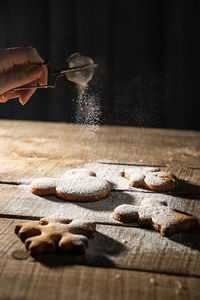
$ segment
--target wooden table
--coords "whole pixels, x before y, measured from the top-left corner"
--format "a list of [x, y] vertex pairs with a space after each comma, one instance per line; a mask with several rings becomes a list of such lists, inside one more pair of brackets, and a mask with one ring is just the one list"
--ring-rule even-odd
[[[124, 226], [109, 223], [97, 224], [97, 232], [90, 244], [85, 257], [77, 258], [73, 255], [65, 256], [57, 254], [49, 255], [35, 259], [27, 256], [22, 243], [13, 232], [14, 224], [23, 219], [38, 219], [38, 214], [33, 215], [30, 207], [30, 214], [10, 213], [6, 205], [12, 201], [14, 206], [17, 200], [29, 201], [29, 194], [24, 195], [22, 187], [28, 184], [32, 178], [47, 176], [58, 176], [68, 169], [84, 165], [87, 161], [98, 161], [99, 165], [110, 166], [126, 165], [143, 166], [159, 166], [164, 169], [171, 169], [181, 180], [181, 187], [168, 202], [174, 207], [178, 202], [184, 210], [195, 215], [200, 219], [200, 190], [199, 186], [200, 164], [200, 133], [193, 131], [170, 130], [141, 128], [103, 126], [96, 133], [95, 139], [91, 139], [82, 127], [69, 124], [20, 121], [0, 121], [0, 182], [1, 186], [0, 205], [0, 299], [5, 300], [28, 299], [82, 299], [168, 299], [172, 297], [176, 299], [200, 299], [200, 228], [177, 234], [170, 239], [161, 237], [159, 233], [144, 228]], [[146, 243], [152, 237], [152, 250]], [[122, 251], [124, 240], [129, 244]], [[115, 196], [124, 191], [115, 191]], [[96, 254], [95, 258], [91, 252], [91, 248]], [[117, 246], [118, 253], [113, 253]], [[142, 191], [134, 194], [139, 196]], [[156, 253], [154, 248], [156, 243]]]

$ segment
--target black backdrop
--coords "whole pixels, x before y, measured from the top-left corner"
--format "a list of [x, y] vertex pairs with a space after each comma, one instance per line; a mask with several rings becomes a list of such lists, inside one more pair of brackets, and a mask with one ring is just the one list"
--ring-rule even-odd
[[[31, 45], [37, 48], [42, 57], [57, 66], [61, 66], [66, 58], [73, 52], [79, 52], [90, 56], [100, 65], [90, 85], [90, 92], [99, 94], [103, 116], [102, 122], [106, 124], [191, 129], [200, 129], [199, 114], [199, 56], [200, 26], [199, 1], [167, 0], [79, 0], [6, 0], [0, 0], [0, 48]], [[74, 102], [77, 92], [75, 84], [68, 82], [64, 78], [59, 80], [55, 90], [39, 90], [23, 108], [16, 100], [0, 105], [0, 118], [40, 120], [74, 122]]]

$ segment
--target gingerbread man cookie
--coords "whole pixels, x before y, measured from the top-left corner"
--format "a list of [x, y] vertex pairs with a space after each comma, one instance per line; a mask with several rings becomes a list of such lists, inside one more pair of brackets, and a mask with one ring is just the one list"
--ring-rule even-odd
[[139, 169], [126, 169], [120, 172], [120, 176], [124, 177], [129, 180], [129, 185], [132, 187], [137, 187], [146, 188], [153, 191], [162, 192], [173, 190], [178, 184], [178, 180], [175, 175], [172, 174], [168, 172], [159, 171], [159, 169], [155, 168], [147, 168], [141, 169], [143, 168]]
[[142, 201], [141, 206], [130, 205], [126, 204], [121, 205], [115, 208], [114, 213], [114, 218], [118, 221], [126, 223], [138, 221], [142, 226], [149, 226], [153, 227], [156, 231], [160, 232], [162, 236], [169, 236], [177, 232], [184, 231], [199, 225], [199, 222], [197, 218], [181, 213], [177, 212], [170, 208], [166, 206], [166, 203], [160, 202], [150, 201], [144, 200], [146, 201]]
[[111, 188], [109, 182], [103, 179], [96, 177], [96, 174], [94, 172], [83, 169], [77, 169], [79, 170], [73, 169], [75, 170], [69, 170], [65, 176], [60, 178], [43, 178], [37, 179], [32, 182], [30, 186], [31, 191], [33, 194], [45, 196], [50, 195], [55, 195], [60, 198], [64, 200], [71, 201], [90, 201], [97, 200], [108, 197], [110, 193]]
[[28, 222], [15, 225], [15, 232], [22, 241], [25, 242], [25, 245], [30, 255], [38, 255], [43, 253], [47, 253], [54, 252], [58, 250], [62, 252], [68, 252], [72, 251], [77, 252], [83, 252], [88, 245], [88, 238], [92, 235], [95, 230], [96, 225], [93, 223], [84, 222], [76, 220], [73, 221], [69, 220], [42, 219], [38, 222]]

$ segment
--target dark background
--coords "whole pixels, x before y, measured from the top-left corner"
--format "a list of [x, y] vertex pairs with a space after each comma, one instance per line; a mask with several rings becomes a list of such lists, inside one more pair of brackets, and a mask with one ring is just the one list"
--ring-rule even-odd
[[[0, 0], [0, 48], [20, 46], [35, 46], [46, 61], [50, 60], [55, 66], [61, 66], [70, 54], [77, 52], [91, 56], [100, 66], [90, 84], [90, 92], [98, 95], [103, 113], [102, 124], [125, 125], [186, 129], [200, 129], [199, 114], [199, 67], [200, 15], [199, 11], [200, 1], [168, 0], [149, 0], [145, 1], [141, 0], [112, 0], [42, 0]], [[16, 100], [0, 105], [0, 118], [74, 122], [74, 103], [77, 93], [76, 85], [62, 78], [58, 81], [56, 89], [38, 90], [27, 104], [23, 108]]]

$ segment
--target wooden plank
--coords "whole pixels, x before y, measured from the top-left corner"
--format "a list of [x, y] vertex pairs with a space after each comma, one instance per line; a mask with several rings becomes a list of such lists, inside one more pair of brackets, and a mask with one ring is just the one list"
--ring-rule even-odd
[[[36, 177], [53, 172], [59, 176], [64, 168], [71, 168], [92, 160], [110, 161], [123, 164], [148, 165], [159, 165], [175, 168], [180, 171], [180, 177], [195, 185], [199, 185], [198, 176], [200, 149], [200, 133], [192, 131], [182, 131], [140, 128], [103, 126], [97, 132], [95, 139], [92, 142], [83, 127], [68, 124], [18, 121], [0, 121], [0, 138], [2, 170], [2, 178], [6, 178], [6, 173], [9, 183], [18, 176], [19, 180], [23, 177], [30, 180], [34, 173]], [[8, 273], [4, 273], [2, 277], [6, 280], [6, 276], [12, 279], [6, 290], [6, 294], [2, 294], [3, 299], [13, 299], [10, 291], [14, 290], [13, 294], [16, 298], [33, 299], [40, 299], [43, 286], [40, 282], [45, 282], [44, 290], [52, 291], [48, 297], [63, 299], [69, 294], [63, 289], [70, 280], [67, 276], [69, 265], [74, 263], [143, 270], [185, 274], [199, 276], [199, 254], [200, 250], [198, 230], [175, 235], [171, 239], [163, 238], [156, 232], [139, 228], [131, 228], [118, 226], [98, 225], [98, 230], [85, 255], [80, 257], [70, 256], [54, 255], [49, 259], [54, 261], [54, 269], [49, 264], [49, 260], [44, 257], [35, 262], [29, 258], [13, 267], [12, 251], [14, 245], [18, 245], [15, 250], [24, 250], [20, 241], [14, 235], [7, 219], [5, 226], [1, 226], [1, 232], [0, 259]], [[33, 209], [36, 198], [32, 199], [24, 191], [22, 186], [5, 185], [1, 184], [0, 212], [10, 205], [9, 210], [13, 205], [15, 214], [15, 205], [21, 202], [28, 211], [23, 215], [37, 215], [38, 211]], [[167, 197], [167, 202], [173, 207], [199, 216], [199, 198], [195, 191], [188, 191], [196, 194], [184, 195], [179, 194], [177, 198]], [[92, 292], [99, 281], [100, 274], [97, 279], [94, 274], [78, 276], [78, 270], [73, 277], [78, 279], [72, 285], [74, 291], [77, 283], [79, 285], [78, 294], [80, 298], [95, 299]], [[132, 289], [132, 279], [138, 278], [138, 271], [135, 277], [129, 274], [122, 279], [123, 285], [115, 285], [116, 277], [111, 282], [106, 276], [106, 282], [111, 284], [117, 292], [114, 298], [125, 299], [134, 294], [139, 295], [137, 290]], [[188, 289], [177, 290], [173, 280], [166, 288], [165, 294], [170, 291], [169, 286], [174, 288], [172, 296], [178, 296], [180, 292], [187, 299], [190, 294], [190, 286], [194, 287], [192, 296], [199, 298], [199, 285], [188, 282]], [[103, 298], [114, 293], [109, 286], [106, 290], [102, 282], [100, 292]], [[43, 199], [38, 207], [44, 206], [52, 208], [55, 199]], [[125, 201], [132, 202], [132, 197], [120, 193], [120, 199], [117, 198], [116, 204]], [[93, 203], [91, 207], [81, 207], [77, 211], [84, 208], [88, 212], [93, 210], [96, 214], [101, 208]], [[157, 295], [164, 300], [164, 293], [160, 294], [159, 287], [153, 288], [152, 300]], [[64, 285], [55, 285], [56, 277], [58, 270], [62, 270], [58, 277]], [[17, 276], [19, 266], [24, 267], [23, 275]], [[141, 200], [143, 193], [138, 193], [134, 203]], [[139, 297], [149, 298], [149, 289]], [[130, 295], [124, 292], [126, 284], [131, 290]], [[143, 283], [142, 290], [149, 283], [137, 281], [139, 286]], [[40, 266], [45, 267], [44, 276], [40, 277], [41, 271]], [[92, 291], [82, 282], [88, 282], [88, 277]], [[24, 281], [27, 286], [31, 283], [30, 290], [25, 289]], [[111, 206], [107, 207], [107, 214], [111, 213]], [[76, 293], [72, 293], [69, 288], [71, 297], [76, 297]], [[11, 268], [8, 267], [7, 261], [11, 262]], [[115, 269], [109, 269], [110, 275], [115, 274], [110, 271]], [[49, 277], [49, 286], [45, 283]], [[90, 282], [94, 278], [94, 287]], [[105, 215], [103, 209], [101, 220]], [[31, 278], [35, 275], [33, 285]], [[78, 266], [84, 270], [89, 268]], [[160, 288], [163, 292], [164, 285]], [[51, 270], [51, 276], [47, 277]], [[122, 272], [134, 272], [118, 270]], [[66, 282], [61, 278], [66, 278]], [[46, 299], [44, 294], [42, 299]]]
[[[115, 190], [145, 191], [142, 189], [137, 189], [129, 187], [128, 181], [121, 177], [119, 175], [120, 170], [124, 168], [135, 168], [136, 170], [141, 167], [133, 165], [126, 165], [107, 163], [102, 163], [94, 162], [83, 165], [81, 160], [65, 159], [61, 160], [57, 159], [39, 158], [25, 158], [21, 157], [17, 158], [11, 158], [5, 159], [5, 157], [0, 157], [0, 183], [30, 183], [33, 179], [41, 177], [58, 177], [62, 176], [67, 169], [78, 167], [82, 167], [87, 168], [96, 172], [97, 176], [101, 177], [108, 180], [112, 183], [112, 189]], [[187, 193], [196, 194], [200, 194], [200, 187], [199, 183], [200, 173], [200, 169], [195, 169], [174, 165], [176, 166], [170, 167], [161, 167], [160, 170], [168, 170], [175, 174], [179, 179], [179, 186], [173, 194]]]
[[9, 299], [16, 300], [63, 300], [67, 299], [82, 300], [116, 300], [147, 299], [151, 300], [160, 299], [167, 300], [173, 297], [184, 300], [188, 299], [199, 300], [200, 294], [199, 287], [200, 279], [176, 276], [132, 271], [100, 268], [94, 268], [75, 266], [68, 266], [57, 268], [49, 268], [37, 263], [33, 263], [21, 261], [17, 261], [13, 262], [7, 261], [1, 271], [0, 282], [0, 288], [1, 292], [0, 299], [5, 300]]
[[185, 300], [189, 298], [195, 300], [199, 299], [200, 295], [200, 279], [193, 277], [174, 276], [170, 275], [126, 270], [122, 270], [114, 268], [106, 268], [90, 267], [73, 265], [73, 263], [66, 265], [64, 264], [58, 265], [53, 261], [49, 264], [28, 258], [24, 255], [23, 248], [20, 241], [14, 238], [12, 231], [14, 223], [13, 220], [0, 219], [1, 226], [0, 237], [6, 233], [6, 241], [0, 244], [0, 300], [6, 300], [10, 299], [15, 300], [55, 300], [73, 299], [78, 300], [105, 300], [103, 299], [113, 300], [146, 299], [151, 300], [160, 299], [167, 300], [173, 298]]
[[[199, 149], [199, 142], [200, 132], [196, 131], [184, 130], [164, 129], [148, 128], [144, 128], [117, 126], [100, 126], [101, 130], [100, 135], [104, 134], [106, 141], [111, 141], [115, 138], [119, 139], [119, 135], [127, 140], [122, 142], [136, 141], [138, 145], [143, 144], [152, 144], [155, 142], [159, 147], [161, 140], [163, 145], [167, 145], [171, 147], [178, 146], [191, 146], [191, 142]], [[63, 138], [72, 136], [72, 131], [74, 134], [74, 127], [76, 126], [79, 132], [82, 125], [62, 123], [50, 122], [27, 121], [13, 120], [0, 120], [1, 136], [4, 137], [29, 138], [40, 138], [45, 136], [48, 138]], [[134, 136], [130, 135], [134, 132], [135, 134]], [[117, 133], [118, 137], [114, 135]]]
[[87, 136], [88, 128], [87, 126], [84, 135], [84, 126], [74, 125], [70, 124], [20, 121], [0, 121], [0, 135], [1, 157], [23, 157], [71, 159], [85, 162], [98, 159], [105, 160], [110, 160], [122, 163], [126, 163], [150, 165], [158, 164], [162, 166], [173, 165], [177, 164], [191, 167], [198, 168], [199, 164], [200, 148], [200, 133], [193, 131], [165, 130], [159, 129], [107, 126], [101, 126], [96, 133], [95, 139], [91, 141], [90, 137]]
[[27, 158], [21, 157], [15, 158], [11, 157], [11, 158], [0, 157], [0, 183], [23, 183], [28, 184], [34, 179], [42, 177], [60, 177], [66, 170], [77, 167], [80, 167], [81, 161], [70, 159], [70, 158], [65, 160], [42, 158]]
[[[89, 246], [84, 255], [60, 254], [55, 254], [43, 255], [35, 258], [36, 261], [49, 267], [56, 267], [76, 264], [81, 265], [97, 266], [104, 267], [125, 269], [173, 274], [178, 275], [187, 275], [200, 277], [200, 251], [199, 230], [176, 234], [169, 238], [163, 237], [158, 233], [152, 230], [115, 226], [101, 225], [97, 225], [97, 230], [94, 235], [94, 238], [89, 240]], [[1, 239], [0, 252], [0, 258], [10, 259], [12, 255], [16, 256], [17, 254], [21, 256], [27, 257], [23, 243], [13, 234], [14, 224], [23, 221], [15, 220], [0, 219], [1, 228], [0, 235]], [[33, 259], [29, 257], [28, 259], [31, 263]]]
[[[118, 175], [122, 169], [134, 169], [137, 171], [138, 169], [147, 168], [142, 166], [128, 165], [108, 163], [104, 163], [92, 162], [93, 163], [88, 163], [84, 165], [84, 167], [93, 171], [96, 172], [97, 176], [101, 177], [107, 180], [112, 183], [112, 190], [126, 190], [138, 192], [138, 191], [147, 192], [147, 190], [143, 189], [135, 188], [129, 186], [129, 182], [125, 179]], [[176, 175], [179, 180], [179, 185], [177, 189], [170, 193], [178, 195], [183, 193], [194, 194], [200, 194], [200, 187], [199, 183], [200, 173], [200, 169], [193, 169], [185, 167], [175, 165], [170, 167], [159, 167], [160, 170], [167, 171], [171, 172]]]
[[70, 202], [64, 201], [53, 196], [49, 196], [43, 197], [31, 194], [29, 185], [0, 184], [1, 191], [0, 196], [0, 213], [5, 215], [31, 217], [39, 217], [57, 216], [62, 218], [66, 218], [66, 216], [73, 218], [79, 218], [100, 223], [113, 224], [118, 223], [112, 218], [113, 211], [118, 205], [127, 204], [140, 205], [142, 200], [161, 200], [166, 201], [169, 207], [187, 213], [192, 214], [200, 219], [200, 195], [189, 195], [185, 194], [177, 196], [167, 194], [129, 191], [123, 192], [112, 192], [108, 198], [92, 202]]

